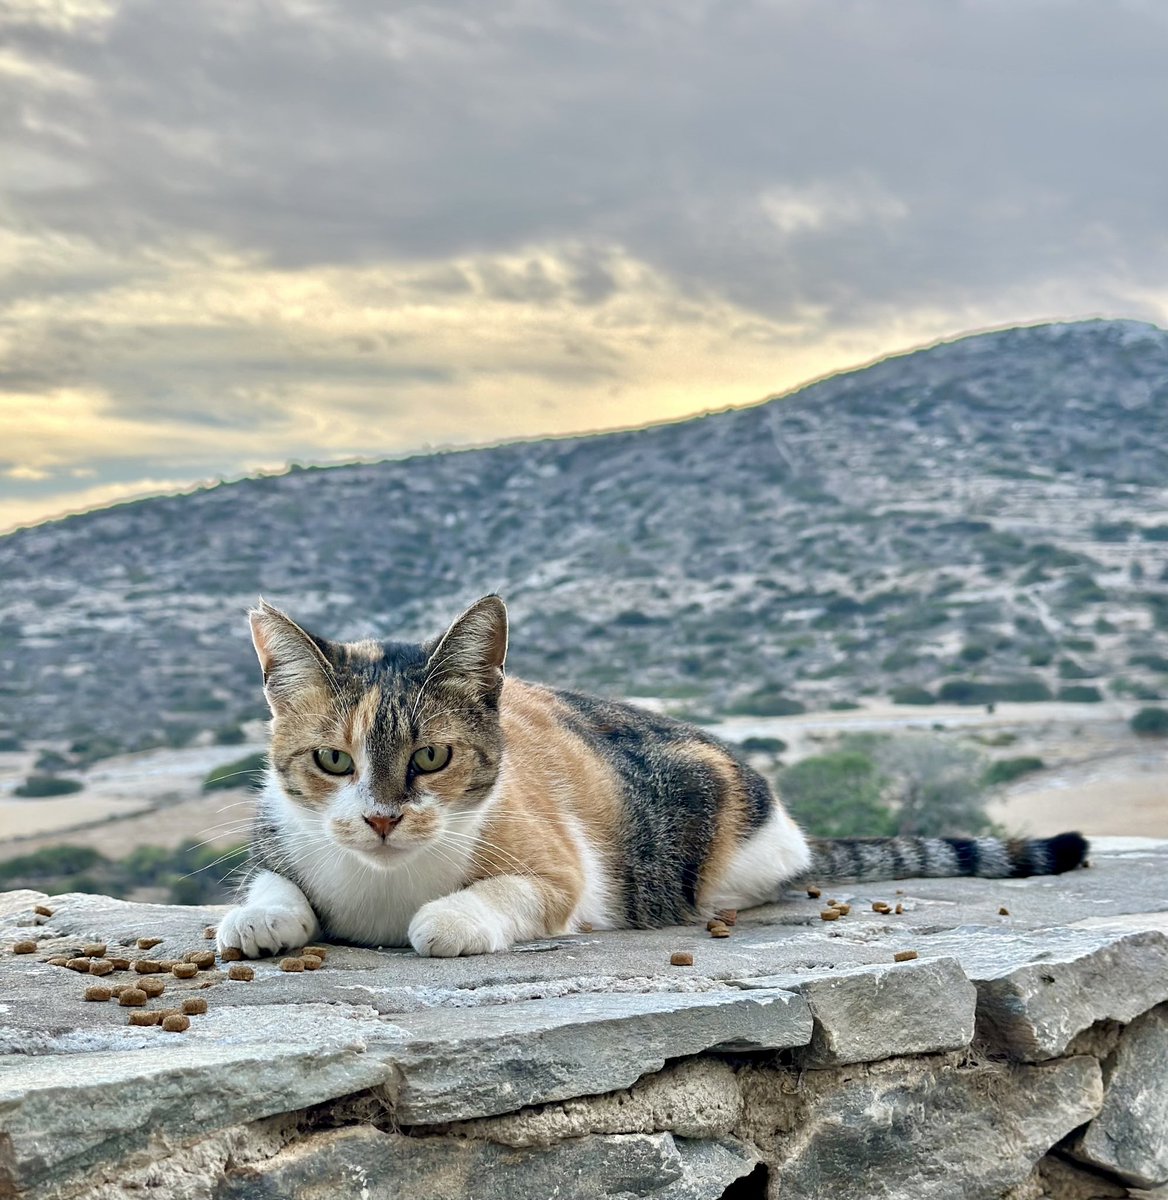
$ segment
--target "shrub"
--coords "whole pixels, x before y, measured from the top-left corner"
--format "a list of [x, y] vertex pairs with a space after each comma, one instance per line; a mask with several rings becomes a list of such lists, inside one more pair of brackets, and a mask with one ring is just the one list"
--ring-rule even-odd
[[1130, 728], [1134, 733], [1144, 736], [1168, 736], [1168, 710], [1157, 706], [1142, 707], [1131, 719]]
[[215, 730], [215, 743], [221, 745], [237, 745], [242, 743], [246, 740], [244, 730], [238, 725], [227, 725]]
[[984, 773], [983, 780], [986, 786], [996, 786], [1010, 782], [1027, 774], [1044, 769], [1046, 763], [1038, 756], [1020, 756], [992, 762]]
[[61, 796], [78, 792], [83, 789], [83, 784], [78, 780], [49, 775], [34, 775], [28, 777], [25, 782], [16, 788], [14, 794], [26, 798], [37, 798]]
[[206, 791], [246, 787], [258, 791], [263, 785], [267, 756], [260, 752], [219, 766], [212, 770], [203, 782], [202, 790]]
[[747, 753], [765, 753], [777, 755], [783, 753], [787, 748], [787, 743], [780, 738], [765, 736], [752, 736], [744, 739], [739, 743], [740, 748]]
[[1078, 680], [1092, 677], [1094, 673], [1084, 668], [1072, 659], [1063, 657], [1058, 664], [1058, 674], [1061, 679]]
[[1103, 697], [1099, 688], [1092, 685], [1072, 685], [1061, 688], [1057, 695], [1057, 699], [1064, 702], [1083, 703], [1097, 703], [1102, 701]]
[[1050, 690], [1040, 679], [1024, 679], [980, 682], [964, 679], [949, 680], [942, 685], [938, 694], [940, 701], [965, 705], [987, 704], [1006, 701], [1021, 702], [1037, 702], [1050, 700], [1052, 696]]
[[870, 757], [860, 751], [843, 750], [807, 758], [782, 771], [778, 778], [778, 792], [792, 814], [812, 835], [826, 837], [857, 836], [889, 836], [895, 832], [895, 823], [889, 806], [882, 801], [883, 781]]
[[733, 715], [766, 716], [785, 716], [799, 714], [806, 711], [805, 706], [800, 701], [789, 698], [773, 687], [761, 687], [727, 708], [727, 713]]
[[925, 688], [914, 685], [903, 685], [893, 689], [890, 694], [890, 699], [894, 704], [905, 705], [932, 705], [936, 703], [936, 697]]

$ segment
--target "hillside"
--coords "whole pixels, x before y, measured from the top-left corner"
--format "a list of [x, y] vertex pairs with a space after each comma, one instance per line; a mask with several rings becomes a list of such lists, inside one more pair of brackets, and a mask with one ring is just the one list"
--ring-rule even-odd
[[514, 673], [611, 693], [660, 697], [689, 712], [772, 712], [847, 704], [860, 696], [963, 700], [1158, 696], [1168, 684], [1168, 333], [1144, 324], [1099, 321], [992, 332], [896, 357], [754, 407], [643, 430], [291, 473], [86, 514], [0, 537], [0, 740], [72, 745], [61, 764], [121, 749], [188, 742], [207, 729], [232, 739], [238, 722], [261, 714], [263, 700], [242, 614], [260, 592], [325, 635], [427, 636], [476, 595], [498, 589], [512, 606]]

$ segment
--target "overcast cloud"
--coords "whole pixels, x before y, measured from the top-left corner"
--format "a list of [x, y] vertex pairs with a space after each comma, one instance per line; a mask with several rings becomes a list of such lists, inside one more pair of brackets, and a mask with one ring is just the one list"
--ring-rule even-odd
[[0, 0], [0, 527], [127, 495], [283, 465], [634, 423], [750, 401], [828, 371], [972, 327], [1100, 314], [1168, 322], [1168, 6], [1153, 0], [898, 0], [778, 0], [772, 3], [381, 3], [376, 0], [227, 0], [189, 4], [103, 0]]

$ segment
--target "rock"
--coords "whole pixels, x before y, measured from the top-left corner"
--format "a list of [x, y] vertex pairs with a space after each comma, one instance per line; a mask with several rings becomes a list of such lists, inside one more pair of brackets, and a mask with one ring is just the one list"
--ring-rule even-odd
[[411, 1137], [362, 1126], [313, 1135], [261, 1165], [229, 1178], [215, 1193], [217, 1200], [319, 1200], [324, 1197], [359, 1195], [364, 1200], [400, 1200], [404, 1197], [425, 1197], [429, 1200], [514, 1200], [518, 1197], [555, 1197], [559, 1200], [701, 1200], [721, 1196], [730, 1183], [751, 1171], [758, 1155], [734, 1140], [690, 1141], [665, 1133], [573, 1138], [546, 1148], [517, 1149], [447, 1137]]
[[1134, 1187], [1153, 1188], [1168, 1184], [1168, 1005], [1163, 1005], [1131, 1022], [1122, 1035], [1113, 1053], [1103, 1063], [1105, 1090], [1102, 1110], [1072, 1147], [1072, 1154], [1089, 1164], [1110, 1171]]
[[806, 1067], [821, 1067], [957, 1049], [969, 1044], [973, 1035], [977, 992], [954, 958], [942, 958], [823, 971], [807, 975], [778, 975], [734, 981], [743, 988], [767, 987], [792, 991], [806, 998], [815, 1022], [811, 1044], [795, 1052], [795, 1062]]
[[1056, 1154], [1050, 1154], [1038, 1162], [1033, 1179], [1038, 1185], [1037, 1196], [1048, 1197], [1052, 1200], [1120, 1200], [1129, 1196], [1128, 1189], [1112, 1180], [1100, 1176], [1086, 1169], [1081, 1169]]
[[[868, 1067], [804, 1072], [801, 1092], [776, 1095], [775, 1083], [761, 1073], [744, 1085], [747, 1112], [758, 1122], [756, 1138], [770, 1165], [774, 1191], [785, 1200], [953, 1200], [995, 1200], [1028, 1177], [1036, 1161], [1060, 1138], [1095, 1115], [1103, 1099], [1099, 1063], [1085, 1056], [1036, 1065], [995, 1064], [939, 1071], [926, 1060], [893, 1061]], [[779, 1129], [773, 1148], [766, 1145], [767, 1135]]]
[[1168, 937], [1159, 932], [1107, 928], [1028, 930], [974, 928], [949, 930], [919, 941], [923, 956], [950, 955], [957, 958], [977, 989], [977, 1037], [988, 1049], [1020, 1061], [1040, 1061], [1062, 1055], [1075, 1035], [1102, 1020], [1128, 1021], [1168, 999]]

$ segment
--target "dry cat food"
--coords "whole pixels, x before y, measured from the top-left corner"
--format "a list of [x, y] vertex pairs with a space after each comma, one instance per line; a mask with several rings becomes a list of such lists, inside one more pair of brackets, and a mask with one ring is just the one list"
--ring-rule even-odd
[[693, 953], [686, 951], [676, 951], [671, 954], [670, 960], [670, 964], [674, 966], [693, 966]]
[[63, 967], [67, 966], [69, 959], [65, 956], [56, 956], [45, 960], [48, 965], [52, 965], [58, 967]]
[[129, 1007], [140, 1007], [146, 1004], [148, 997], [146, 992], [140, 988], [134, 987], [127, 987], [120, 990], [118, 996], [119, 1005]]
[[719, 939], [731, 937], [731, 931], [724, 923], [719, 923], [709, 930], [710, 937]]
[[206, 970], [214, 967], [215, 963], [215, 956], [214, 951], [199, 951], [188, 953], [185, 957], [185, 962], [194, 964], [198, 970]]
[[139, 1010], [131, 1013], [129, 1016], [128, 1024], [135, 1026], [154, 1026], [160, 1023], [161, 1018], [161, 1014], [156, 1011]]
[[90, 966], [90, 960], [85, 957], [76, 957], [68, 960], [66, 964], [67, 967], [80, 973], [88, 973]]
[[113, 962], [109, 960], [100, 958], [90, 962], [89, 967], [89, 974], [97, 976], [102, 976], [110, 974], [114, 972], [116, 968]]
[[832, 906], [843, 916], [850, 914], [851, 909], [851, 905], [846, 903], [836, 903]]
[[137, 987], [152, 998], [162, 995], [166, 988], [166, 984], [162, 979], [154, 977], [149, 977], [138, 982]]
[[83, 999], [87, 1001], [109, 1001], [113, 995], [109, 987], [98, 985], [94, 985], [86, 988]]
[[139, 974], [154, 974], [161, 973], [163, 969], [161, 961], [145, 959], [139, 959], [133, 965], [133, 970]]
[[318, 970], [323, 964], [321, 959], [314, 955], [304, 954], [301, 957], [305, 970]]
[[822, 892], [820, 888], [813, 886], [809, 886], [806, 890], [808, 897], [814, 899], [821, 898]]
[[894, 911], [896, 915], [903, 915], [905, 911], [904, 906], [902, 902], [898, 902], [895, 907]]
[[203, 938], [206, 940], [214, 940], [217, 936], [217, 927], [209, 926], [203, 930]]
[[169, 1032], [186, 1032], [190, 1027], [190, 1020], [188, 1016], [180, 1013], [176, 1013], [164, 1017], [162, 1021], [162, 1029]]
[[55, 911], [43, 905], [38, 905], [34, 907], [34, 913], [41, 916], [51, 917]]
[[282, 971], [291, 973], [304, 971], [305, 967], [303, 960], [298, 957], [285, 957], [279, 964]]
[[240, 963], [233, 963], [228, 970], [228, 978], [232, 980], [243, 981], [250, 981], [254, 979], [254, 970], [251, 966]]
[[139, 937], [136, 942], [137, 948], [145, 950], [161, 944], [164, 939], [160, 937]]
[[13, 954], [24, 954], [35, 953], [37, 949], [37, 945], [35, 941], [29, 940], [20, 940], [13, 945]]
[[106, 960], [112, 964], [115, 970], [129, 970], [131, 963], [131, 959], [124, 957], [114, 957]]
[[[323, 960], [327, 959], [328, 953], [327, 947], [313, 945], [304, 947], [301, 953], [307, 955], [312, 955]], [[592, 931], [590, 925], [588, 931]]]
[[726, 925], [730, 927], [735, 926], [738, 914], [736, 909], [730, 908], [725, 908], [717, 911], [715, 915], [720, 920]]
[[205, 1014], [208, 1009], [208, 1005], [207, 1001], [203, 996], [185, 998], [182, 1003], [182, 1010], [184, 1014], [193, 1015]]
[[899, 962], [914, 960], [919, 957], [917, 950], [903, 950], [894, 953], [894, 961]]
[[1010, 915], [1007, 907], [1001, 906], [998, 911], [998, 915], [1005, 916]]
[[87, 956], [94, 958], [101, 958], [105, 956], [108, 946], [104, 943], [95, 943], [83, 946], [83, 953]]
[[171, 969], [171, 974], [180, 979], [187, 979], [192, 978], [197, 975], [199, 969], [197, 965], [193, 963], [176, 963]]
[[891, 906], [887, 903], [882, 901], [874, 901], [872, 904], [872, 909], [874, 912], [886, 915], [892, 912]]
[[839, 919], [841, 914], [837, 908], [828, 908], [820, 911], [821, 920], [826, 921], [834, 921]]
[[228, 947], [223, 950], [221, 956], [222, 960], [226, 962], [237, 962], [243, 959], [242, 951], [238, 948], [234, 947]]

